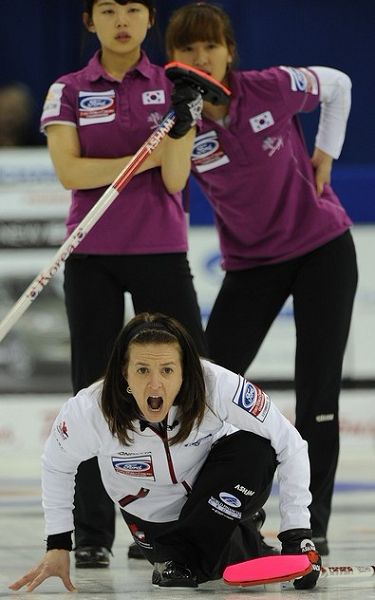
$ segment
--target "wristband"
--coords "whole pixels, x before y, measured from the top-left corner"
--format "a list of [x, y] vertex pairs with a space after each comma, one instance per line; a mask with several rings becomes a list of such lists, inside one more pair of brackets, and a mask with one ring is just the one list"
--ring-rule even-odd
[[72, 551], [72, 541], [71, 537], [72, 531], [62, 533], [50, 535], [47, 536], [46, 545], [46, 550], [48, 551], [54, 549], [63, 549], [68, 551]]

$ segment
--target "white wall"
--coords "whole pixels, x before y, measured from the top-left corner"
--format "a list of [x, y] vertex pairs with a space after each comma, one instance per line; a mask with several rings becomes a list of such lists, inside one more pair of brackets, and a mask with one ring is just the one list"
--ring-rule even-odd
[[[40, 270], [49, 264], [64, 236], [64, 220], [68, 210], [70, 195], [56, 180], [51, 162], [45, 148], [0, 150], [0, 279], [10, 273], [23, 273], [30, 283]], [[373, 262], [375, 255], [375, 225], [356, 225], [353, 230], [358, 256], [360, 280], [355, 306], [353, 322], [344, 365], [344, 376], [355, 379], [375, 378], [375, 283]], [[293, 375], [294, 353], [294, 328], [290, 300], [274, 324], [251, 368], [252, 377], [264, 379], [291, 379]], [[217, 292], [223, 275], [219, 264], [220, 260], [216, 233], [213, 227], [192, 227], [190, 235], [190, 258], [204, 321], [208, 315]], [[22, 332], [26, 325], [30, 329], [30, 320], [23, 316], [14, 330]], [[0, 307], [0, 320], [9, 307]], [[1, 345], [5, 342], [0, 342], [0, 372], [1, 368]], [[37, 298], [30, 310], [42, 299]], [[64, 313], [62, 299], [59, 310]]]
[[[355, 379], [368, 378], [375, 379], [375, 277], [374, 273], [375, 247], [375, 226], [357, 225], [352, 229], [356, 246], [359, 268], [359, 285], [356, 298], [352, 325], [344, 365], [344, 376]], [[252, 379], [272, 379], [288, 379], [293, 378], [295, 338], [292, 305], [289, 299], [273, 326], [251, 368]], [[194, 227], [190, 235], [190, 258], [201, 308], [204, 316], [208, 315], [223, 276], [220, 266], [220, 259], [216, 231], [211, 227]]]

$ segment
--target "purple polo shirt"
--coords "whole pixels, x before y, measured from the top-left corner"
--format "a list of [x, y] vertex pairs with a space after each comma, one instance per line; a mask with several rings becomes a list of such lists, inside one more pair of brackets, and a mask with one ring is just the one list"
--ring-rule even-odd
[[[144, 53], [139, 63], [119, 82], [106, 73], [102, 67], [97, 53], [83, 70], [60, 77], [51, 87], [46, 99], [41, 120], [42, 129], [52, 122], [76, 126], [81, 146], [82, 156], [89, 157], [111, 158], [135, 154], [158, 125], [169, 108], [170, 102], [171, 83], [166, 77], [163, 68], [150, 63]], [[162, 181], [160, 168], [154, 168], [133, 177], [120, 194], [78, 246], [76, 252], [94, 254], [147, 254], [183, 252], [187, 251], [187, 229], [181, 194], [169, 194]], [[73, 190], [69, 214], [66, 222], [68, 236], [106, 190], [107, 187], [85, 190]]]
[[316, 192], [313, 170], [296, 114], [314, 110], [319, 104], [319, 82], [314, 73], [306, 69], [276, 67], [261, 71], [235, 72], [231, 74], [230, 85], [233, 95], [230, 107], [228, 128], [205, 117], [193, 150], [193, 172], [214, 209], [225, 270], [238, 270], [285, 261], [309, 252], [345, 232], [353, 224], [331, 187], [327, 185], [319, 198]]

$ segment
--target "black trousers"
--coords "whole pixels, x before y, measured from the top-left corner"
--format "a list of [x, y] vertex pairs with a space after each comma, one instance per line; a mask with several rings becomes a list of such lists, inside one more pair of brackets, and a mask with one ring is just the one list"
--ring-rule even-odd
[[135, 540], [141, 547], [147, 559], [152, 563], [173, 560], [186, 564], [197, 574], [199, 582], [221, 578], [224, 568], [229, 564], [242, 561], [260, 555], [259, 541], [254, 523], [251, 518], [265, 503], [269, 496], [276, 467], [276, 455], [268, 440], [249, 432], [240, 431], [222, 439], [214, 445], [196, 480], [177, 521], [162, 523], [154, 523], [139, 519], [125, 511], [121, 512]]
[[[66, 262], [64, 282], [65, 300], [71, 338], [71, 360], [72, 380], [74, 393], [94, 382], [103, 375], [116, 338], [124, 324], [125, 313], [124, 292], [130, 292], [135, 312], [160, 312], [176, 318], [185, 326], [194, 339], [201, 354], [207, 355], [206, 345], [197, 298], [186, 253], [177, 254], [121, 256], [71, 255]], [[115, 507], [103, 488], [96, 458], [81, 464], [76, 477], [75, 508], [75, 546], [96, 545], [112, 549], [115, 527]]]
[[330, 513], [334, 482], [339, 452], [339, 399], [343, 358], [348, 336], [358, 275], [355, 250], [351, 234], [347, 232], [342, 236], [303, 256], [283, 263], [240, 271], [227, 272], [209, 319], [206, 331], [210, 356], [217, 363], [234, 371], [244, 374], [254, 359], [271, 325], [289, 296], [293, 296], [294, 316], [296, 332], [295, 381], [296, 401], [296, 427], [308, 443], [311, 466], [311, 491], [313, 498], [310, 508], [313, 536], [326, 536]]

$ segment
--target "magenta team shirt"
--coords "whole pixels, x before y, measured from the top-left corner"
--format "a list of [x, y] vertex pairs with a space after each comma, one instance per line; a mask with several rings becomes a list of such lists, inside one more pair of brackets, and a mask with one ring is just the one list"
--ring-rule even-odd
[[286, 261], [311, 251], [345, 232], [353, 224], [331, 187], [327, 184], [320, 198], [316, 192], [313, 170], [295, 114], [312, 111], [319, 105], [319, 82], [312, 70], [276, 67], [262, 71], [232, 72], [230, 82], [233, 97], [230, 108], [228, 128], [204, 117], [193, 151], [193, 172], [215, 210], [224, 270], [237, 270]]
[[[135, 154], [158, 125], [168, 110], [170, 103], [171, 84], [162, 67], [151, 64], [144, 53], [135, 68], [127, 73], [120, 83], [103, 70], [97, 53], [83, 70], [60, 77], [51, 87], [46, 99], [40, 124], [43, 130], [51, 123], [65, 124], [77, 127], [83, 157], [113, 158]], [[187, 251], [187, 229], [181, 194], [169, 194], [162, 181], [160, 169], [154, 168], [133, 177], [117, 198], [78, 246], [75, 252], [94, 254], [148, 254], [182, 252]], [[67, 236], [71, 233], [104, 192], [107, 187], [85, 190], [73, 190], [72, 201], [67, 221]]]

